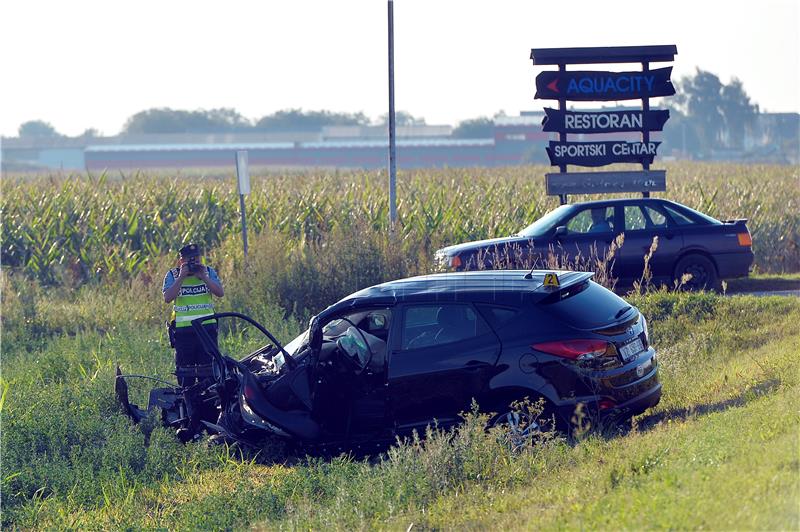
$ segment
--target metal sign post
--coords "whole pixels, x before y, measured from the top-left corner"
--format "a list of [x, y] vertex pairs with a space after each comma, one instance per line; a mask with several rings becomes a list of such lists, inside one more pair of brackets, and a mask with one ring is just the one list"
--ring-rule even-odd
[[240, 207], [244, 257], [247, 258], [248, 252], [248, 245], [246, 220], [244, 196], [250, 193], [250, 181], [248, 165], [248, 152], [244, 150], [236, 151], [236, 166], [238, 186], [238, 190], [240, 198]]
[[396, 200], [396, 168], [395, 121], [394, 84], [394, 54], [393, 21], [393, 0], [388, 0], [388, 73], [389, 95], [389, 110], [388, 123], [389, 129], [389, 200], [390, 232], [394, 232], [397, 217]]

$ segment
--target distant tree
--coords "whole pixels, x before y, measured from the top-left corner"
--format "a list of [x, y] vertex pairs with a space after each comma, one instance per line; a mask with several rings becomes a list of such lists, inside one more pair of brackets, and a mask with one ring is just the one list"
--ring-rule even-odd
[[741, 82], [735, 78], [727, 85], [723, 84], [715, 74], [698, 68], [694, 76], [683, 77], [676, 85], [676, 95], [668, 101], [668, 105], [685, 117], [686, 121], [682, 127], [691, 129], [697, 145], [692, 147], [695, 155], [703, 157], [713, 149], [724, 147], [742, 149], [746, 131], [754, 126], [759, 111], [758, 106], [750, 102]]
[[492, 119], [485, 117], [480, 117], [478, 118], [465, 120], [460, 122], [459, 123], [452, 133], [452, 137], [457, 138], [489, 138], [494, 136], [494, 122]]
[[18, 127], [18, 133], [19, 137], [25, 137], [29, 138], [34, 137], [41, 137], [54, 138], [63, 136], [49, 123], [39, 120], [26, 121]]
[[87, 128], [80, 136], [80, 137], [85, 138], [95, 138], [100, 136], [100, 132], [97, 129], [93, 128]]
[[[395, 125], [399, 127], [410, 126], [419, 126], [426, 125], [426, 120], [422, 117], [415, 117], [406, 111], [396, 111], [395, 116]], [[387, 113], [380, 116], [378, 121], [380, 125], [388, 125], [388, 113]]]
[[752, 132], [756, 124], [759, 111], [758, 105], [751, 103], [750, 98], [745, 92], [741, 81], [734, 77], [731, 82], [723, 87], [721, 95], [720, 109], [724, 118], [728, 134], [728, 143], [730, 147], [743, 150], [745, 133]]
[[697, 148], [700, 142], [697, 136], [697, 132], [691, 120], [679, 110], [674, 108], [670, 110], [670, 117], [664, 127], [662, 135], [663, 145], [659, 150], [659, 155], [679, 155], [683, 157], [688, 155], [695, 156], [699, 155]]
[[126, 122], [122, 132], [127, 135], [138, 134], [193, 133], [207, 133], [245, 131], [252, 128], [250, 122], [233, 109], [227, 108], [204, 110], [189, 111], [166, 108], [154, 108], [137, 113], [129, 118]]
[[327, 111], [304, 111], [300, 109], [286, 109], [264, 116], [256, 122], [255, 129], [261, 131], [315, 131], [325, 126], [342, 126], [367, 125], [370, 121], [362, 112], [354, 113], [339, 113]]

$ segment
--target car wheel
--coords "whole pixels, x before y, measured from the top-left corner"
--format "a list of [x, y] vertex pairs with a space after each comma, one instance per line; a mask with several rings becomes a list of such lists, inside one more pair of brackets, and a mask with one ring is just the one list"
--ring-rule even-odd
[[490, 424], [492, 428], [499, 427], [501, 431], [501, 437], [511, 448], [516, 450], [534, 443], [541, 432], [541, 428], [537, 420], [533, 420], [529, 422], [523, 419], [523, 415], [515, 411], [509, 411], [494, 418]]
[[[695, 254], [691, 254], [680, 259], [676, 265], [673, 278], [679, 288], [692, 291], [703, 290], [718, 290], [718, 279], [716, 269], [712, 261], [703, 255]], [[685, 275], [691, 276], [686, 282], [681, 282]]]
[[489, 421], [489, 428], [499, 428], [502, 440], [515, 450], [534, 444], [542, 440], [543, 434], [553, 430], [553, 416], [543, 412], [537, 415], [529, 411], [525, 412], [518, 409], [508, 409], [501, 413], [496, 415]]

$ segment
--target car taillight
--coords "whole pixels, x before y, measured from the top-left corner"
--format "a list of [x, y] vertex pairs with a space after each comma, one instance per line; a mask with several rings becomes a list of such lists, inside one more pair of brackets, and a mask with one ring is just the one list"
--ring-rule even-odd
[[613, 345], [606, 341], [593, 339], [574, 339], [570, 340], [555, 341], [535, 344], [530, 347], [546, 353], [573, 360], [588, 360], [604, 356], [611, 350], [614, 350]]
[[742, 232], [744, 233], [739, 233], [737, 234], [738, 240], [739, 245], [742, 246], [748, 247], [752, 246], [752, 241], [751, 236], [749, 232]]
[[617, 407], [616, 406], [616, 402], [612, 400], [604, 399], [599, 401], [598, 405], [600, 410], [605, 410], [609, 409]]

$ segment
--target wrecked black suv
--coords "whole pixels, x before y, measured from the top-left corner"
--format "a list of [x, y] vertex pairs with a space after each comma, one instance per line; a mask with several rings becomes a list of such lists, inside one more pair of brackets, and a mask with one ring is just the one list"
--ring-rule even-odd
[[[512, 423], [511, 403], [526, 398], [545, 403], [544, 416], [567, 428], [577, 407], [592, 419], [627, 419], [658, 403], [661, 392], [654, 349], [650, 346], [645, 318], [632, 305], [591, 280], [592, 273], [574, 272], [481, 271], [422, 276], [389, 282], [358, 291], [311, 318], [309, 329], [285, 346], [251, 318], [235, 313], [217, 313], [217, 319], [243, 320], [261, 331], [270, 343], [239, 360], [221, 354], [199, 323], [192, 323], [213, 360], [208, 377], [187, 388], [159, 388], [151, 391], [149, 409], [160, 408], [163, 423], [174, 428], [185, 441], [205, 431], [244, 444], [257, 444], [268, 436], [277, 436], [307, 449], [361, 449], [384, 445], [435, 422], [442, 428], [457, 423], [474, 399], [483, 411], [498, 413], [494, 419]], [[129, 403], [126, 383], [118, 368], [117, 399], [134, 420], [142, 420], [148, 412]]]

